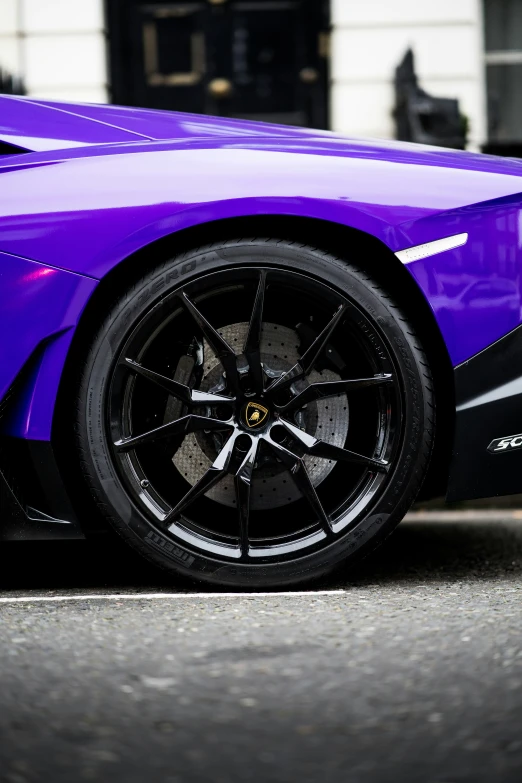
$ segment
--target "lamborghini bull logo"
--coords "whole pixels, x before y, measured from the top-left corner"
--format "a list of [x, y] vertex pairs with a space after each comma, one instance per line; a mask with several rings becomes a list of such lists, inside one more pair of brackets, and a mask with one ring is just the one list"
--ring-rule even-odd
[[258, 403], [253, 402], [249, 402], [246, 407], [245, 416], [246, 423], [249, 428], [259, 427], [265, 420], [268, 414], [268, 409]]

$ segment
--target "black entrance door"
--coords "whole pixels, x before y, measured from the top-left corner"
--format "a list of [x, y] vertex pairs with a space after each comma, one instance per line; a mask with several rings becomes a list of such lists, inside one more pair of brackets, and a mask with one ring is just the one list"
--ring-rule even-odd
[[143, 0], [106, 0], [110, 47], [112, 102], [122, 104], [212, 114], [323, 128], [327, 128], [328, 1], [323, 0], [172, 0], [165, 2]]

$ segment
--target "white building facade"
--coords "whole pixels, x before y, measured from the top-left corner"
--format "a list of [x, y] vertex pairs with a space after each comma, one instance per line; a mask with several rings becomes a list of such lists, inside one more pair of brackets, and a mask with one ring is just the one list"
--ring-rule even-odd
[[[355, 0], [332, 0], [331, 9], [332, 29], [331, 78], [331, 123], [333, 128], [354, 135], [393, 138], [394, 128], [392, 113], [394, 103], [393, 72], [407, 49], [411, 47], [415, 56], [416, 71], [423, 89], [436, 96], [459, 99], [460, 109], [469, 119], [469, 146], [477, 148], [486, 141], [486, 109], [483, 16], [482, 0]], [[358, 112], [349, 111], [352, 105], [357, 105]]]
[[41, 98], [67, 101], [106, 102], [108, 94], [108, 79], [103, 0], [0, 0], [0, 67], [23, 79], [27, 94]]
[[[361, 0], [331, 0], [330, 9], [331, 32], [329, 74], [329, 108], [331, 128], [349, 135], [394, 138], [392, 111], [394, 103], [393, 72], [408, 47], [413, 48], [420, 85], [434, 96], [457, 98], [469, 124], [469, 147], [479, 149], [487, 140], [486, 68], [488, 63], [505, 65], [505, 56], [515, 64], [522, 63], [522, 41], [518, 55], [512, 47], [508, 53], [486, 53], [484, 21], [489, 2], [510, 5], [510, 0]], [[28, 94], [44, 99], [105, 102], [110, 94], [104, 0], [0, 0], [0, 67], [22, 78]], [[512, 4], [522, 7], [522, 0], [512, 0]], [[215, 3], [227, 0], [207, 0]]]

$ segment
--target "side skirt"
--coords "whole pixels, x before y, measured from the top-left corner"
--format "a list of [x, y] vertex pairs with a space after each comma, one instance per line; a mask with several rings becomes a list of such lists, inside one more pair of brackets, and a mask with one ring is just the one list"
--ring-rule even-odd
[[84, 536], [63, 485], [56, 463], [51, 443], [42, 441], [26, 441], [15, 438], [3, 438], [0, 447], [0, 540], [37, 540], [60, 539], [80, 539]]
[[455, 368], [456, 415], [455, 438], [448, 486], [447, 501], [453, 501], [522, 493], [522, 325], [469, 360]]

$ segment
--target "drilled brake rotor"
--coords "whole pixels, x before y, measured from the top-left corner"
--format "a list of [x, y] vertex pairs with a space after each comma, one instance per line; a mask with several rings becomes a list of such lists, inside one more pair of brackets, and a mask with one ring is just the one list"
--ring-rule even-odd
[[[265, 510], [282, 506], [299, 499], [301, 495], [286, 469], [273, 459], [264, 460], [260, 458], [254, 471], [250, 497], [252, 510]], [[348, 402], [345, 394], [327, 399], [309, 403], [302, 421], [297, 422], [307, 433], [336, 446], [344, 447], [348, 430]], [[275, 377], [289, 370], [299, 359], [299, 337], [295, 331], [286, 327], [270, 323], [264, 323], [261, 345], [261, 359], [266, 373]], [[173, 464], [190, 485], [196, 484], [212, 464], [217, 452], [212, 437], [203, 433], [191, 433], [185, 437], [173, 458]], [[215, 390], [222, 381], [222, 366], [206, 342], [204, 342], [203, 378], [199, 388], [203, 391]], [[207, 497], [224, 505], [233, 507], [237, 504], [232, 477], [226, 477], [205, 493]], [[330, 460], [305, 455], [304, 460], [312, 482], [316, 486], [323, 482], [336, 464]], [[238, 355], [245, 341], [248, 326], [246, 322], [226, 326], [218, 331]], [[311, 371], [305, 381], [296, 382], [296, 389], [300, 390], [312, 382], [340, 380], [340, 376], [331, 370]], [[182, 360], [178, 366], [174, 379], [182, 383], [188, 383], [192, 360], [188, 364]], [[165, 415], [165, 423], [179, 417], [180, 403], [171, 397]]]

